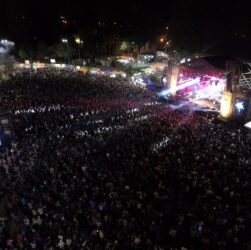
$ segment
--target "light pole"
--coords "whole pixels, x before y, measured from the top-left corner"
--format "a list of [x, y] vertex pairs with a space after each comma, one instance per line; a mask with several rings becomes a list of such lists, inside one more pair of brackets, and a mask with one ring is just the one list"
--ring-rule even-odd
[[131, 49], [131, 56], [133, 59], [134, 46], [135, 42], [130, 43], [132, 44]]
[[78, 45], [79, 59], [80, 62], [81, 60], [81, 50], [80, 50], [83, 45], [84, 42], [79, 38], [76, 38], [75, 41]]
[[62, 43], [66, 44], [67, 48], [67, 52], [68, 62], [70, 65], [70, 59], [69, 52], [69, 48], [68, 39], [62, 39]]
[[165, 52], [167, 55], [167, 48], [169, 47], [170, 43], [171, 42], [167, 41], [165, 47]]
[[159, 46], [160, 43], [162, 45], [164, 43], [165, 39], [162, 37], [159, 38], [158, 37], [155, 41], [155, 46], [154, 50], [155, 48], [154, 52], [155, 62], [157, 62], [157, 50]]
[[164, 45], [165, 41], [165, 38], [163, 37], [161, 37], [159, 41], [160, 41], [161, 47], [161, 51], [162, 49], [163, 44], [164, 46], [164, 48], [165, 50], [166, 44]]

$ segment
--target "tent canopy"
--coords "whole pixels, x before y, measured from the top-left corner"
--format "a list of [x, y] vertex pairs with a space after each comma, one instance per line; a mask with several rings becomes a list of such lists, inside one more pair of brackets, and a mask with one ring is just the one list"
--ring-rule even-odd
[[250, 121], [243, 126], [249, 129], [251, 129], [251, 121]]

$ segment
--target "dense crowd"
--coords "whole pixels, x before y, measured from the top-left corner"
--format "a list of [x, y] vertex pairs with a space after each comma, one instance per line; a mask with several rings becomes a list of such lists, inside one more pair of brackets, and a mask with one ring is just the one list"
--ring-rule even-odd
[[147, 250], [244, 249], [251, 249], [251, 241], [249, 235], [251, 224], [251, 147], [247, 140], [246, 131], [234, 124], [221, 122], [212, 114], [199, 115], [185, 110], [173, 110], [165, 104], [160, 102], [144, 88], [133, 85], [128, 78], [109, 78], [64, 71], [57, 72], [41, 70], [35, 73], [27, 72], [19, 72], [10, 76], [0, 84], [1, 102], [12, 110], [14, 137], [11, 147], [0, 152], [0, 249], [46, 249], [121, 250], [138, 249]]

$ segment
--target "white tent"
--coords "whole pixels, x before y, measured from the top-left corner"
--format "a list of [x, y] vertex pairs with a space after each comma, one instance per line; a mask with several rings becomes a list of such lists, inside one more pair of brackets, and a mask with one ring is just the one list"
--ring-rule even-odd
[[251, 121], [250, 121], [243, 126], [250, 129], [251, 129]]

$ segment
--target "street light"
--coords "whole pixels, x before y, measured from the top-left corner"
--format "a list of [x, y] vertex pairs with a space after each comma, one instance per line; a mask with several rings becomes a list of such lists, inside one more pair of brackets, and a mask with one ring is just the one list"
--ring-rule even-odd
[[81, 40], [80, 38], [76, 38], [75, 41], [77, 44], [80, 44]]
[[66, 44], [67, 48], [68, 64], [69, 63], [70, 65], [70, 59], [69, 52], [69, 48], [68, 39], [62, 39], [62, 43]]
[[81, 52], [80, 48], [82, 47], [84, 42], [79, 38], [76, 38], [75, 41], [78, 45], [79, 55], [79, 61], [81, 61]]

